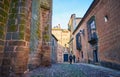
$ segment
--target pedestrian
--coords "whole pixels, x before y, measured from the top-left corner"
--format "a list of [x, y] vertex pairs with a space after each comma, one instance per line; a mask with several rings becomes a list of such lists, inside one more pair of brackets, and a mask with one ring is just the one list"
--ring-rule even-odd
[[70, 54], [69, 59], [70, 64], [72, 64], [72, 54], [71, 56]]
[[75, 57], [76, 59], [75, 55], [73, 55], [73, 60], [75, 64]]

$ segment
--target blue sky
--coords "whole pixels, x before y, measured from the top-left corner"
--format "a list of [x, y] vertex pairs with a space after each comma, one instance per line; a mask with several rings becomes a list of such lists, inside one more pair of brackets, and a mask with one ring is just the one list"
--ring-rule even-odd
[[62, 28], [67, 29], [68, 27], [68, 25], [67, 25], [69, 21], [71, 14], [76, 14], [76, 17], [83, 17], [90, 5], [93, 1], [94, 0], [53, 0], [53, 10], [52, 23], [52, 27], [57, 26], [59, 24], [60, 24]]

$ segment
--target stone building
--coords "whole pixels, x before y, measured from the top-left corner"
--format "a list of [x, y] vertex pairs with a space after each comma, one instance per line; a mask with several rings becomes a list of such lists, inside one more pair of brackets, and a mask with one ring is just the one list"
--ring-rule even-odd
[[51, 63], [57, 63], [57, 58], [58, 46], [58, 42], [57, 44], [58, 41], [56, 37], [52, 34], [51, 45], [52, 43], [52, 47], [51, 50], [52, 48], [51, 53]]
[[50, 57], [50, 53], [51, 51], [49, 43], [50, 43], [51, 31], [51, 26], [52, 8], [52, 0], [0, 0], [0, 77], [21, 77], [23, 74], [27, 69], [31, 70], [42, 65], [46, 66], [50, 65], [51, 62]]
[[70, 32], [69, 31], [65, 29], [61, 29], [60, 24], [59, 25], [55, 27], [52, 29], [52, 33], [58, 40], [58, 55], [57, 53], [58, 57], [58, 62], [63, 62], [63, 58], [64, 56], [63, 55], [66, 47], [68, 52], [68, 47], [69, 47], [68, 43], [70, 38]]
[[65, 44], [67, 48], [69, 45], [68, 46], [68, 42], [70, 38], [69, 34], [70, 36], [70, 32], [68, 30], [64, 29], [61, 28], [59, 23], [58, 26], [54, 27], [53, 29], [52, 27], [52, 32], [54, 36], [58, 39], [58, 43], [64, 47], [65, 47]]
[[69, 45], [69, 49], [73, 55], [74, 54], [76, 56], [76, 61], [79, 61], [77, 59], [78, 59], [80, 55], [79, 56], [80, 52], [79, 54], [79, 50], [76, 49], [76, 37], [75, 36], [77, 35], [73, 34], [73, 33], [76, 28], [81, 20], [83, 18], [78, 17], [77, 18], [75, 14], [72, 14], [69, 20], [68, 25], [68, 29], [70, 32], [70, 39], [68, 43]]
[[120, 44], [119, 39], [120, 41], [120, 35], [119, 30], [120, 32], [120, 21], [119, 23], [120, 17], [120, 0], [94, 0], [93, 2], [83, 17], [81, 21], [78, 25], [76, 29], [74, 30], [73, 35], [74, 35], [78, 34], [80, 39], [79, 42], [81, 46], [81, 52], [80, 50], [81, 55], [80, 56], [82, 61], [90, 63], [98, 64], [112, 68], [120, 70], [120, 55], [119, 57], [120, 51]]

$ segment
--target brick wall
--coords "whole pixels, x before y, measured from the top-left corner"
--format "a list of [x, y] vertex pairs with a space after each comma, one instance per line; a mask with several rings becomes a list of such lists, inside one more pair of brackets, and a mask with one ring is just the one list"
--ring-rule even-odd
[[[120, 55], [119, 57], [120, 52], [119, 47], [120, 49], [119, 45], [120, 45], [119, 39], [120, 41], [120, 32], [119, 34], [120, 28], [120, 21], [119, 23], [120, 17], [119, 18], [120, 14], [119, 12], [120, 8], [120, 2], [119, 0], [113, 1], [114, 0], [111, 0], [107, 1], [101, 1], [101, 2], [98, 6], [98, 7], [102, 7], [102, 9], [98, 8], [99, 10], [100, 11], [96, 13], [96, 20], [98, 32], [99, 38], [99, 55], [100, 61], [102, 65], [118, 69], [120, 69], [118, 66], [120, 65]], [[108, 21], [106, 22], [105, 23], [104, 18], [107, 14], [108, 18]]]
[[[78, 58], [79, 58], [79, 62], [88, 62], [88, 56], [89, 58], [88, 54], [91, 55], [87, 52], [91, 50], [88, 48], [88, 44], [87, 31], [86, 23], [83, 22], [79, 28], [78, 28], [74, 34], [73, 45], [73, 49], [74, 53], [76, 56], [76, 62], [78, 62]], [[82, 47], [81, 50], [77, 50], [76, 45], [76, 36], [79, 32], [81, 37], [81, 43]], [[84, 30], [84, 31], [83, 35], [81, 32], [80, 34], [80, 30]]]
[[[120, 69], [119, 66], [120, 68], [120, 55], [119, 57], [120, 52], [119, 48], [120, 42], [119, 43], [120, 37], [119, 28], [120, 26], [120, 21], [119, 23], [120, 17], [119, 18], [120, 14], [119, 12], [120, 8], [120, 0], [112, 1], [114, 0], [96, 0], [92, 7], [90, 8], [89, 9], [89, 10], [85, 15], [82, 21], [83, 22], [79, 24], [80, 26], [76, 32], [81, 29], [85, 29], [85, 36], [81, 38], [83, 39], [82, 42], [82, 47], [84, 55], [86, 54], [87, 55], [83, 57], [89, 60], [87, 61], [94, 62], [93, 52], [93, 48], [88, 42], [88, 38], [87, 23], [92, 16], [95, 16], [96, 28], [96, 32], [98, 36], [98, 61], [101, 65], [117, 69]], [[108, 21], [107, 21], [103, 18], [107, 17], [108, 19]]]

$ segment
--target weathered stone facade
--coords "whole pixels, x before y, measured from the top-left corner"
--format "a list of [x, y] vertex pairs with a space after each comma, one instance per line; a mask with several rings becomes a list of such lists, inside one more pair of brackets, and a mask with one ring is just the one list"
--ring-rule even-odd
[[[10, 5], [10, 4], [9, 0], [5, 0], [7, 1], [0, 1], [0, 72], [2, 72], [2, 68], [5, 68], [1, 65], [5, 64], [3, 65], [7, 65], [9, 61], [7, 58], [5, 63], [5, 60], [3, 64], [4, 55], [5, 51], [4, 53], [5, 39], [6, 35], [5, 37], [6, 33], [6, 25], [8, 17], [8, 13]], [[7, 60], [8, 60], [8, 61], [7, 62]], [[5, 72], [5, 71], [4, 70], [4, 72]]]
[[[42, 65], [47, 66], [49, 66], [51, 61], [50, 58], [50, 47], [49, 42], [50, 44], [51, 30], [51, 25], [52, 7], [52, 0], [1, 0], [0, 3], [0, 76], [3, 77], [9, 77], [13, 75], [15, 76], [13, 77], [21, 77], [26, 70], [29, 69], [31, 70]], [[41, 56], [42, 54], [42, 58]]]
[[[72, 54], [75, 55], [76, 59], [76, 62], [78, 62], [78, 58], [80, 58], [80, 52], [81, 51], [77, 50], [76, 45], [76, 35], [78, 34], [73, 34], [74, 29], [75, 30], [82, 18], [76, 17], [76, 15], [74, 14], [72, 14], [69, 20], [68, 25], [68, 29], [70, 32], [70, 36], [69, 45], [69, 49]], [[78, 33], [77, 31], [76, 33]]]
[[[120, 37], [120, 32], [119, 34], [120, 28], [120, 21], [119, 23], [120, 17], [119, 18], [120, 14], [119, 12], [120, 8], [120, 0], [112, 1], [114, 0], [95, 0], [90, 7], [79, 24], [77, 28], [73, 33], [75, 34], [81, 30], [84, 30], [84, 36], [81, 36], [82, 45], [83, 57], [84, 61], [88, 61], [90, 63], [98, 63], [104, 66], [111, 67], [111, 68], [120, 69], [120, 55], [119, 57], [120, 51], [120, 46], [119, 48], [120, 42], [119, 43]], [[96, 35], [95, 36], [92, 34], [92, 30]], [[89, 28], [90, 28], [89, 25], [91, 25], [91, 30]], [[93, 37], [91, 38], [91, 40], [89, 36]], [[91, 31], [91, 35], [90, 36], [90, 31]]]
[[57, 54], [57, 60], [59, 63], [63, 62], [63, 59], [64, 55], [63, 57], [64, 51], [65, 53], [65, 47], [67, 50], [66, 51], [69, 51], [68, 48], [69, 47], [68, 43], [70, 39], [70, 32], [68, 30], [64, 29], [63, 30], [60, 26], [60, 23], [59, 25], [52, 29], [52, 33], [58, 40], [58, 47], [57, 51], [58, 49]]

